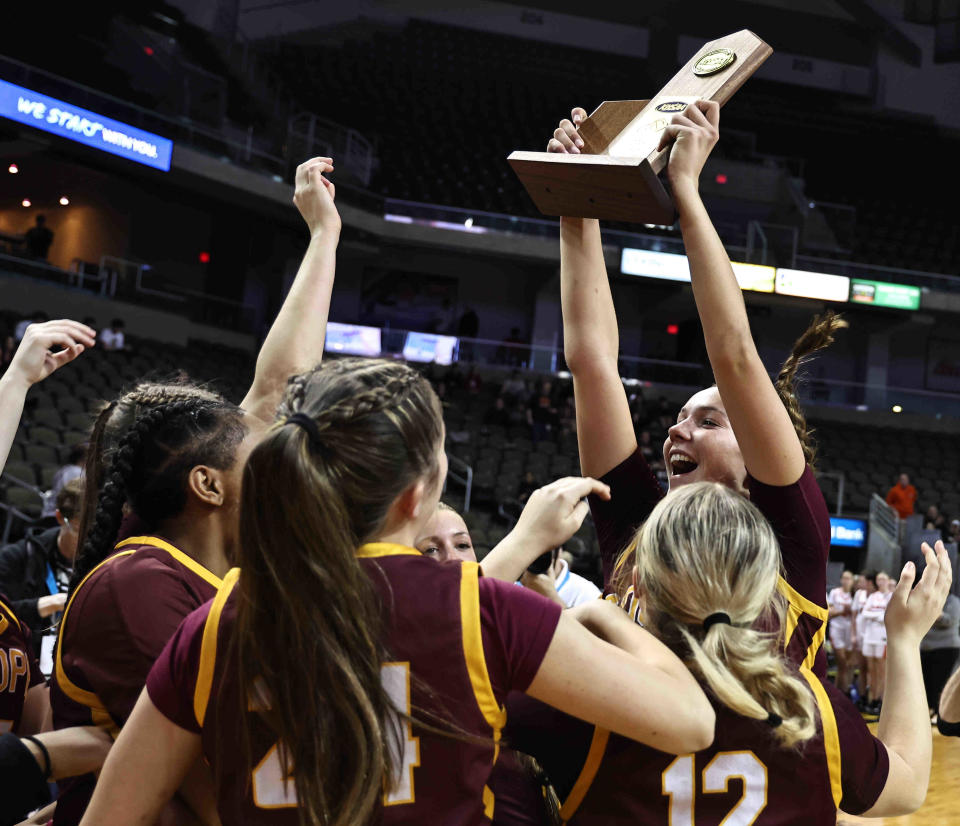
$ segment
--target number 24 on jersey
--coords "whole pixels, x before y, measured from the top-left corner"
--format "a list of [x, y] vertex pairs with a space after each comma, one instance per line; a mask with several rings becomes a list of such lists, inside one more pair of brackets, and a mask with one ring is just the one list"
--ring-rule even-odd
[[[384, 794], [384, 805], [397, 805], [415, 802], [414, 770], [419, 764], [419, 738], [413, 736], [409, 720], [394, 718], [400, 736], [389, 739], [395, 787]], [[252, 788], [255, 806], [266, 809], [295, 807], [297, 803], [296, 792], [292, 778], [285, 776], [279, 753], [279, 744], [274, 744], [253, 771]], [[384, 663], [381, 669], [381, 678], [384, 689], [394, 708], [409, 718], [411, 711], [410, 684], [410, 663]]]

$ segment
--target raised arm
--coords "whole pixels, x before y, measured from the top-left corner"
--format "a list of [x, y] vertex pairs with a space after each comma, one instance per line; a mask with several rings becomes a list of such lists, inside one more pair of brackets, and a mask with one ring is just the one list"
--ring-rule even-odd
[[932, 744], [919, 649], [920, 641], [941, 612], [952, 583], [951, 564], [943, 542], [937, 541], [935, 553], [925, 542], [922, 548], [927, 563], [918, 586], [911, 591], [917, 570], [912, 562], [907, 563], [886, 612], [888, 638], [886, 660], [886, 684], [877, 735], [887, 749], [890, 763], [887, 782], [875, 805], [864, 814], [869, 817], [907, 814], [919, 808], [925, 799], [929, 782]]
[[94, 347], [96, 331], [82, 324], [69, 319], [30, 324], [9, 366], [0, 379], [0, 472], [5, 465], [22, 415], [26, 394], [32, 385], [44, 379], [60, 367], [74, 360], [88, 347]]
[[737, 437], [747, 470], [757, 481], [776, 486], [792, 485], [802, 475], [805, 465], [803, 450], [788, 413], [780, 399], [760, 358], [753, 340], [741, 292], [726, 252], [699, 195], [698, 180], [704, 164], [719, 135], [719, 106], [716, 102], [699, 101], [675, 117], [664, 132], [661, 148], [673, 141], [668, 171], [690, 268], [694, 296], [704, 332], [706, 347], [719, 391], [732, 427]]
[[335, 186], [322, 175], [333, 171], [332, 158], [314, 158], [297, 167], [294, 202], [307, 224], [311, 235], [310, 243], [292, 286], [270, 330], [258, 356], [254, 382], [240, 406], [263, 421], [271, 422], [289, 377], [313, 367], [322, 357], [335, 270], [335, 259], [342, 221], [334, 204]]
[[578, 608], [563, 612], [542, 664], [526, 692], [533, 697], [577, 717], [669, 753], [680, 754], [699, 751], [709, 746], [714, 736], [715, 712], [695, 679], [678, 658], [662, 643], [631, 620], [620, 608], [605, 600], [598, 600]]
[[[618, 369], [619, 339], [617, 320], [602, 250], [600, 229], [598, 220], [562, 217], [561, 222], [561, 295], [565, 358], [572, 375], [576, 405], [576, 422], [582, 474], [600, 478], [636, 451], [637, 444], [627, 397]], [[577, 126], [587, 115], [584, 109], [574, 108], [570, 120], [562, 120], [547, 148], [551, 152], [579, 154]]]

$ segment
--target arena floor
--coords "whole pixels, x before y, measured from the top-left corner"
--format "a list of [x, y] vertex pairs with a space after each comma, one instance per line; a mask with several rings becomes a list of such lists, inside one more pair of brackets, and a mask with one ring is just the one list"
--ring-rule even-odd
[[[854, 824], [872, 824], [872, 826], [955, 826], [960, 819], [956, 786], [958, 766], [960, 768], [960, 738], [942, 736], [938, 731], [933, 730], [933, 756], [930, 785], [927, 798], [923, 807], [914, 814], [902, 817], [867, 819], [842, 814], [838, 821], [838, 826], [854, 826]], [[876, 734], [876, 724], [869, 726]]]

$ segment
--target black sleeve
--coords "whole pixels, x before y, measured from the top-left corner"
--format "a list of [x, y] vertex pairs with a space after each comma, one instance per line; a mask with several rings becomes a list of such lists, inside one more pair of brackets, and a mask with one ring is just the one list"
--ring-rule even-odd
[[937, 727], [940, 733], [945, 736], [949, 736], [960, 737], [960, 721], [956, 722], [947, 722], [938, 716]]
[[29, 555], [26, 540], [6, 546], [0, 552], [0, 594], [5, 594], [7, 603], [21, 622], [33, 628], [41, 627], [42, 621], [37, 610], [38, 595], [28, 593], [26, 572]]
[[26, 546], [26, 539], [19, 542], [8, 545], [0, 549], [0, 593], [4, 593], [12, 602], [23, 598], [23, 592], [28, 554]]
[[49, 802], [49, 789], [41, 770], [32, 754], [15, 734], [7, 733], [0, 737], [0, 800], [4, 801], [0, 809], [0, 826], [11, 826], [24, 820], [29, 813]]

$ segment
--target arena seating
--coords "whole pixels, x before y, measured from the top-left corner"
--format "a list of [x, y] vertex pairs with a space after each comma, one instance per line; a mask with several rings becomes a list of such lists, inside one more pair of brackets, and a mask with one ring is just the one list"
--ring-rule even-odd
[[[270, 57], [272, 66], [281, 73], [291, 93], [306, 110], [317, 110], [316, 89], [323, 87], [323, 109], [377, 141], [381, 166], [371, 188], [391, 198], [540, 217], [504, 160], [511, 150], [541, 148], [558, 120], [577, 101], [589, 109], [604, 99], [636, 98], [657, 85], [645, 61], [413, 20], [400, 29], [373, 28], [344, 42], [307, 45], [286, 41]], [[906, 153], [917, 160], [916, 146], [946, 142], [931, 121], [900, 121], [841, 95], [791, 86], [788, 98], [782, 85], [756, 78], [741, 90], [723, 116], [726, 128], [755, 135], [755, 151], [791, 158], [790, 167], [802, 167], [810, 200], [847, 204], [858, 209], [851, 246], [853, 261], [947, 273], [960, 271], [960, 256], [952, 230], [960, 216], [956, 207], [943, 208], [919, 195], [916, 176], [924, 172], [890, 167], [891, 159]], [[739, 142], [731, 137], [719, 144], [714, 156], [747, 159]]]

